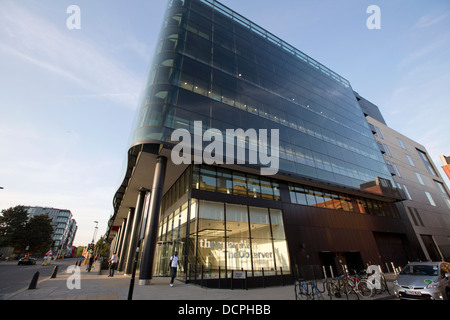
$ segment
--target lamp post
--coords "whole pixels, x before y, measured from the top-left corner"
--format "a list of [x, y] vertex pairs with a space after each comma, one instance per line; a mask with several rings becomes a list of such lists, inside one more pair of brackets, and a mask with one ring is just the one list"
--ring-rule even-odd
[[94, 244], [95, 237], [97, 232], [98, 226], [98, 221], [94, 221], [96, 224], [94, 231], [93, 237], [92, 240], [92, 244]]

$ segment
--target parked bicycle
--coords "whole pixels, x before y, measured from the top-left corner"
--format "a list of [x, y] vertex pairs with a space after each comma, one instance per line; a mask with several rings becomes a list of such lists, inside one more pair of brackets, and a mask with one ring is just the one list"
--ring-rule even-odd
[[298, 279], [295, 283], [294, 287], [296, 300], [324, 300], [322, 293], [326, 292], [325, 291], [325, 283], [323, 283], [323, 287], [322, 290], [319, 289], [316, 281], [303, 281], [303, 279]]
[[370, 297], [374, 294], [373, 291], [374, 290], [372, 286], [368, 285], [367, 280], [362, 277], [355, 275], [351, 275], [345, 274], [335, 278], [331, 278], [327, 279], [326, 284], [328, 295], [331, 300], [333, 297], [338, 298], [342, 298], [344, 297], [348, 300], [358, 300], [362, 297]]

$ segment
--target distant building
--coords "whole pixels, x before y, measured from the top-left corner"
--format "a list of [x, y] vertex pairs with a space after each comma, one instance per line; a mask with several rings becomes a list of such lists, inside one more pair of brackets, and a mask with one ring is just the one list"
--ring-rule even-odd
[[440, 157], [444, 165], [443, 164], [442, 168], [446, 174], [449, 179], [450, 179], [450, 157], [442, 155]]
[[398, 189], [404, 192], [405, 200], [396, 204], [398, 211], [409, 219], [426, 259], [433, 261], [440, 261], [450, 257], [450, 245], [448, 239], [450, 227], [450, 199], [448, 189], [424, 146], [414, 141], [367, 115], [368, 124], [373, 126], [373, 133], [395, 182]]
[[37, 215], [48, 214], [49, 218], [52, 220], [51, 224], [53, 228], [53, 234], [52, 238], [53, 242], [52, 250], [54, 254], [72, 254], [72, 246], [76, 233], [77, 229], [77, 225], [76, 220], [72, 218], [72, 214], [70, 210], [65, 209], [61, 209], [46, 207], [31, 207], [27, 206], [26, 209], [30, 218]]

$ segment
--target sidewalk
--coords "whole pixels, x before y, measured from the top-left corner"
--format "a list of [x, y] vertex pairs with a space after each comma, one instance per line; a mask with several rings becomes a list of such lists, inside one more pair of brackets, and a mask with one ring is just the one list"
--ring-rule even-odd
[[[86, 271], [84, 265], [80, 267], [81, 275], [79, 283], [81, 289], [69, 289], [68, 284], [74, 286], [74, 276], [70, 273], [66, 273], [66, 269], [61, 269], [54, 279], [41, 279], [38, 283], [36, 289], [25, 288], [8, 296], [6, 300], [127, 300], [130, 283], [130, 276], [125, 276], [121, 273], [116, 272], [114, 277], [108, 277], [107, 270], [102, 270], [102, 274], [98, 275], [98, 265], [90, 273]], [[133, 294], [133, 300], [229, 300], [295, 300], [293, 285], [289, 285], [276, 287], [254, 288], [246, 290], [238, 289], [233, 290], [227, 289], [212, 289], [176, 281], [174, 287], [169, 286], [170, 279], [165, 277], [154, 277], [152, 285], [140, 286], [138, 276], [136, 276]], [[390, 293], [393, 294], [392, 283], [396, 276], [386, 275]], [[379, 294], [369, 300], [387, 299], [390, 295], [387, 293]], [[344, 299], [332, 299], [336, 300], [346, 300]], [[328, 297], [324, 295], [326, 301]]]

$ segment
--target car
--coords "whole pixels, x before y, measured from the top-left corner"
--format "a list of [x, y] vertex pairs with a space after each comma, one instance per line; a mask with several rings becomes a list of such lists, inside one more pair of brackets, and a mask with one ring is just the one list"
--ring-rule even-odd
[[22, 257], [20, 260], [19, 258], [18, 265], [32, 265], [36, 264], [37, 259], [36, 258], [28, 257]]
[[401, 299], [420, 300], [450, 300], [450, 263], [442, 262], [413, 262], [404, 266], [394, 282], [394, 294]]

